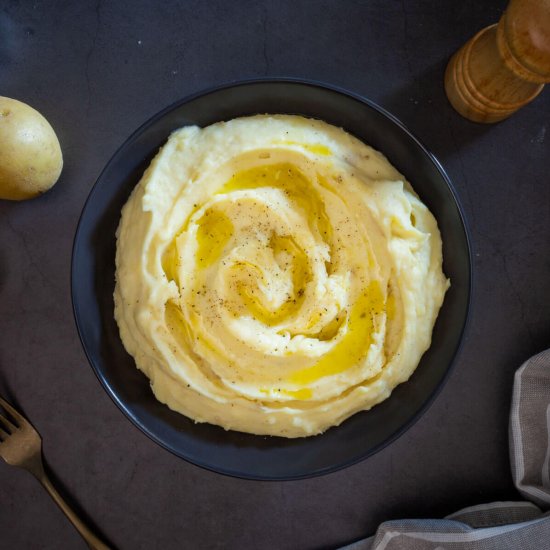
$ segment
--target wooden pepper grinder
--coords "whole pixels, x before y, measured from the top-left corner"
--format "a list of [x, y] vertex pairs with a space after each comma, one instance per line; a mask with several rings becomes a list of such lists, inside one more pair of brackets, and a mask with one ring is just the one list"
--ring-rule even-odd
[[550, 0], [511, 0], [506, 10], [498, 23], [485, 28], [478, 33], [453, 55], [447, 67], [445, 75], [445, 87], [448, 98], [455, 109], [463, 116], [475, 122], [493, 123], [505, 119], [517, 110], [531, 101], [541, 92], [545, 83], [550, 82]]

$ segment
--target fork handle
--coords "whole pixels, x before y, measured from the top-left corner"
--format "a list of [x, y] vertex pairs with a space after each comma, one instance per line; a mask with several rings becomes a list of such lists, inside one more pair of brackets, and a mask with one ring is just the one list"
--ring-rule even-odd
[[58, 506], [63, 512], [80, 534], [87, 544], [92, 550], [111, 550], [109, 546], [108, 546], [97, 537], [84, 523], [76, 514], [57, 491], [44, 471], [35, 473], [36, 479], [40, 482]]

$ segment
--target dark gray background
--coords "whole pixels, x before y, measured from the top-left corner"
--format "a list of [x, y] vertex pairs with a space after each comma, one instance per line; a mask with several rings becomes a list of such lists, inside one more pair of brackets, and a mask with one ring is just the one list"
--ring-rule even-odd
[[[113, 544], [122, 549], [147, 548], [327, 548], [369, 535], [382, 520], [404, 517], [442, 516], [460, 507], [494, 500], [519, 498], [511, 483], [507, 447], [507, 417], [514, 370], [529, 356], [547, 347], [550, 335], [550, 134], [550, 90], [505, 122], [490, 126], [476, 125], [459, 117], [448, 104], [443, 91], [443, 73], [448, 57], [481, 27], [499, 20], [505, 1], [301, 1], [59, 2], [23, 2], [0, 0], [0, 95], [21, 99], [41, 111], [56, 129], [64, 151], [65, 168], [56, 188], [39, 199], [22, 203], [0, 202], [0, 392], [17, 402], [43, 435], [45, 456], [61, 487], [84, 509]], [[365, 462], [331, 475], [302, 482], [245, 482], [204, 471], [167, 453], [134, 428], [105, 394], [84, 357], [73, 321], [69, 285], [71, 244], [81, 208], [99, 172], [124, 139], [148, 118], [177, 99], [218, 83], [265, 75], [306, 77], [325, 81], [367, 96], [395, 114], [439, 157], [454, 182], [471, 228], [476, 283], [470, 326], [451, 378], [427, 414], [396, 442]], [[0, 548], [85, 548], [77, 534], [30, 475], [0, 463]]]

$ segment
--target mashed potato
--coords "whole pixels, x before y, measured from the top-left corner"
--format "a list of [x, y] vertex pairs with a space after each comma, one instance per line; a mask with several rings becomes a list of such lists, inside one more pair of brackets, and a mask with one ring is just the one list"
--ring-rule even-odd
[[123, 344], [149, 379], [156, 398], [189, 418], [244, 432], [292, 437], [316, 435], [361, 410], [367, 410], [388, 397], [395, 386], [409, 379], [431, 341], [432, 329], [449, 283], [442, 271], [442, 244], [435, 219], [402, 176], [384, 156], [337, 127], [297, 116], [265, 116], [234, 119], [204, 128], [186, 127], [174, 132], [152, 162], [123, 209], [117, 235], [115, 313]]

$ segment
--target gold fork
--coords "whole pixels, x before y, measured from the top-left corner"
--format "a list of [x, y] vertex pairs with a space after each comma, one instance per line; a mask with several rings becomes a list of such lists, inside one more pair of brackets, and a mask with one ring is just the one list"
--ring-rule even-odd
[[100, 540], [78, 517], [63, 499], [54, 487], [45, 473], [42, 457], [42, 442], [40, 436], [30, 423], [7, 402], [0, 397], [0, 406], [12, 417], [11, 421], [4, 415], [0, 414], [0, 456], [7, 464], [26, 469], [40, 482], [81, 535], [92, 550], [109, 550], [109, 547]]

